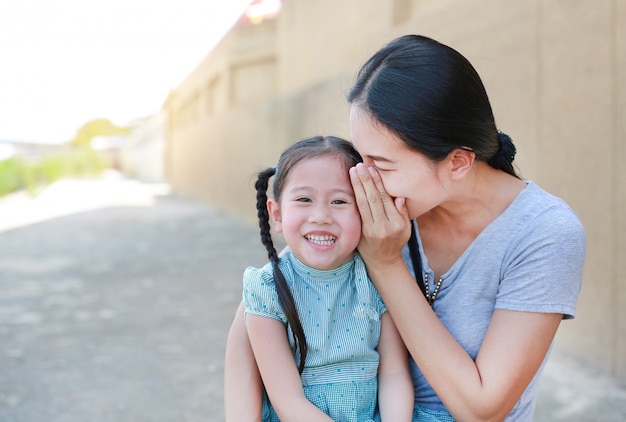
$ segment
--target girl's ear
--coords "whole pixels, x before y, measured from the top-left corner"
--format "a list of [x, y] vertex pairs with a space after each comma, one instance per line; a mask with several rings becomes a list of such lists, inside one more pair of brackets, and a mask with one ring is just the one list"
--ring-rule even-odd
[[267, 200], [267, 207], [269, 215], [272, 221], [274, 226], [274, 230], [278, 233], [282, 233], [282, 219], [279, 202], [272, 198]]
[[454, 179], [460, 179], [464, 177], [471, 169], [475, 160], [475, 153], [472, 151], [460, 148], [458, 148], [449, 153], [447, 159], [449, 164], [450, 176]]

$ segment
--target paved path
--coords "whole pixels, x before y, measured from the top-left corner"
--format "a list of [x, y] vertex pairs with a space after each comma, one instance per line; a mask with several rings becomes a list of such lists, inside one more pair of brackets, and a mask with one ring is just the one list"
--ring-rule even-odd
[[[224, 346], [228, 328], [240, 295], [240, 279], [245, 265], [262, 265], [266, 256], [258, 240], [256, 228], [225, 215], [206, 205], [167, 195], [163, 186], [147, 185], [127, 180], [112, 178], [96, 181], [63, 181], [52, 186], [34, 201], [16, 197], [0, 201], [0, 421], [97, 422], [223, 421], [222, 380]], [[557, 360], [548, 366], [536, 421], [626, 421], [626, 394], [609, 380], [587, 374], [570, 363]], [[598, 415], [587, 416], [591, 411], [601, 411]]]

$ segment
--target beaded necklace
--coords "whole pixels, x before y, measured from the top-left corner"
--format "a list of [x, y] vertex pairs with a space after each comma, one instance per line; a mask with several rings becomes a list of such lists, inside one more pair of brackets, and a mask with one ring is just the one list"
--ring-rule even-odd
[[421, 256], [418, 247], [417, 234], [415, 224], [413, 221], [411, 224], [411, 235], [408, 243], [410, 255], [417, 283], [420, 289], [424, 293], [428, 303], [432, 306], [439, 292], [444, 279], [440, 277], [435, 286], [433, 293], [431, 295], [429, 286], [428, 273], [424, 274], [421, 260]]
[[443, 282], [443, 278], [439, 278], [439, 279], [435, 285], [435, 287], [433, 292], [431, 295], [430, 290], [429, 284], [428, 273], [424, 274], [424, 285], [425, 283], [424, 289], [426, 298], [430, 305], [432, 306], [440, 290], [440, 288]]

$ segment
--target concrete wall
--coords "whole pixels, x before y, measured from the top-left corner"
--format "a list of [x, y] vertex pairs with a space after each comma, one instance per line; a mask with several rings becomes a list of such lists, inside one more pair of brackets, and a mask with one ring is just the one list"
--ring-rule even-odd
[[473, 63], [481, 75], [491, 99], [499, 128], [511, 135], [518, 148], [517, 164], [523, 177], [537, 181], [544, 188], [567, 201], [578, 213], [588, 233], [588, 256], [576, 320], [563, 323], [557, 338], [556, 351], [574, 356], [626, 383], [626, 167], [626, 2], [618, 0], [530, 0], [517, 2], [496, 0], [316, 0], [286, 0], [278, 18], [254, 26], [235, 27], [168, 99], [165, 108], [170, 115], [167, 162], [168, 179], [177, 192], [210, 202], [255, 223], [253, 181], [255, 171], [274, 165], [282, 148], [298, 139], [314, 134], [333, 134], [349, 137], [348, 106], [344, 99], [359, 66], [373, 51], [396, 36], [407, 33], [425, 34], [456, 48]]

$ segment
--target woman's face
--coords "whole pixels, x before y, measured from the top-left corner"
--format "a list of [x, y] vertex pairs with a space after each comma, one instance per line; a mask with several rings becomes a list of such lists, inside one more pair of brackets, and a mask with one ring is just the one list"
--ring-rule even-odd
[[361, 155], [365, 164], [376, 168], [380, 174], [386, 191], [393, 197], [405, 198], [410, 218], [415, 218], [435, 207], [443, 201], [446, 192], [441, 180], [438, 166], [423, 155], [410, 149], [394, 134], [377, 122], [366, 112], [357, 106], [353, 105], [350, 112], [351, 141]]

